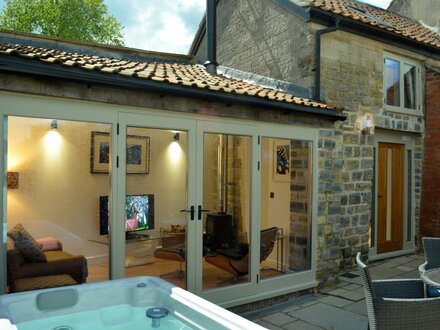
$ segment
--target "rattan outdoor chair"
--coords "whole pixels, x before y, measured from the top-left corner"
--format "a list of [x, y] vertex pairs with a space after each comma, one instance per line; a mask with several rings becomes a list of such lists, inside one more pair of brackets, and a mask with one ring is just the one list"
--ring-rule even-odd
[[[425, 272], [428, 270], [435, 268], [440, 268], [440, 238], [432, 237], [423, 237], [422, 239], [424, 250], [425, 262], [419, 266], [419, 271], [421, 278]], [[426, 296], [431, 296], [436, 297], [440, 296], [440, 290], [436, 288], [427, 286], [425, 284], [425, 292]]]
[[365, 292], [369, 324], [370, 330], [406, 329], [410, 330], [425, 329], [439, 329], [440, 323], [440, 298], [424, 298], [424, 286], [422, 281], [418, 279], [404, 279], [376, 280], [372, 281], [367, 266], [363, 263], [360, 252], [358, 252], [356, 259]]

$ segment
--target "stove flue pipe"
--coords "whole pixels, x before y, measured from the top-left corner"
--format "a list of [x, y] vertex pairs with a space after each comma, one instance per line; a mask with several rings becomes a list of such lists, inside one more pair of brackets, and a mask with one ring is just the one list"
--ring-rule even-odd
[[217, 0], [206, 0], [206, 28], [207, 50], [207, 60], [204, 64], [209, 74], [217, 74], [217, 65], [218, 67], [217, 58], [217, 51], [216, 40], [217, 36], [216, 29], [216, 12]]

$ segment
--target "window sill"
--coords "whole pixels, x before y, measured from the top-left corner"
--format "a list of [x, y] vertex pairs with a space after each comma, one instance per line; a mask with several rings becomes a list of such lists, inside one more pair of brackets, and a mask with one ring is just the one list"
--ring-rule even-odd
[[423, 111], [421, 110], [415, 109], [411, 109], [399, 107], [392, 106], [388, 105], [384, 105], [383, 108], [383, 110], [396, 113], [399, 114], [412, 115], [410, 116], [422, 117], [423, 115]]

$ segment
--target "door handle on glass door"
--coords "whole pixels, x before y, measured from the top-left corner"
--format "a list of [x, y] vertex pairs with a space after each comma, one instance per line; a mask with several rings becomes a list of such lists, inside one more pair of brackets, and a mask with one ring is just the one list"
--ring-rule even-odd
[[198, 207], [198, 220], [201, 220], [202, 218], [202, 212], [208, 212], [210, 211], [206, 209], [202, 209], [202, 207], [200, 204]]
[[183, 209], [179, 211], [181, 212], [185, 212], [190, 213], [190, 220], [194, 220], [195, 211], [195, 207], [194, 206], [190, 206], [190, 210]]

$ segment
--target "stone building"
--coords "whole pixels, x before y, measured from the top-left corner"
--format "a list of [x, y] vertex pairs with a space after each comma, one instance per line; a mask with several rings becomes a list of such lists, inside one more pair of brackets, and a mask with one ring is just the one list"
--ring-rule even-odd
[[[317, 278], [321, 281], [330, 280], [338, 270], [353, 266], [356, 252], [361, 251], [372, 259], [383, 258], [411, 252], [418, 248], [421, 205], [422, 168], [425, 152], [425, 127], [438, 131], [436, 121], [429, 123], [429, 116], [438, 116], [438, 70], [440, 66], [440, 41], [438, 33], [406, 17], [357, 1], [342, 0], [268, 1], [259, 0], [245, 1], [219, 0], [217, 6], [217, 59], [219, 64], [243, 71], [251, 72], [297, 85], [305, 96], [343, 107], [348, 120], [335, 123], [335, 127], [319, 130], [319, 157]], [[203, 20], [190, 52], [202, 62], [207, 58]], [[434, 171], [438, 166], [431, 163], [431, 142], [426, 140], [425, 164]], [[367, 134], [360, 124], [374, 121], [374, 134]], [[425, 202], [438, 211], [438, 202], [432, 203], [438, 194], [429, 194]], [[426, 175], [425, 180], [435, 186], [431, 175]]]
[[[283, 0], [219, 0], [218, 5], [218, 68], [213, 60], [204, 67], [205, 53], [203, 26], [194, 40], [193, 55], [165, 54], [61, 40], [5, 31], [0, 32], [0, 134], [5, 138], [0, 147], [3, 175], [2, 210], [5, 216], [0, 228], [4, 233], [20, 223], [36, 238], [51, 236], [61, 241], [65, 252], [86, 256], [90, 281], [145, 275], [163, 276], [179, 286], [226, 307], [280, 297], [335, 280], [340, 269], [351, 267], [357, 250], [377, 259], [415, 251], [419, 226], [425, 124], [425, 115], [434, 107], [439, 61], [439, 35], [408, 19], [361, 3], [338, 0], [292, 2]], [[11, 288], [14, 246], [1, 237], [1, 293]]]
[[423, 1], [423, 5], [421, 5], [420, 1], [412, 0], [392, 0], [389, 6], [388, 10], [393, 12], [413, 19], [433, 29], [437, 32], [439, 32], [440, 26], [440, 19], [439, 15], [440, 9], [440, 3], [435, 0], [427, 0]]
[[[224, 306], [234, 306], [286, 295], [317, 286], [316, 275], [317, 246], [330, 238], [335, 227], [326, 221], [339, 221], [340, 200], [329, 206], [319, 202], [318, 191], [324, 189], [342, 189], [331, 171], [318, 173], [318, 166], [343, 168], [337, 153], [338, 136], [334, 129], [334, 122], [343, 122], [347, 117], [336, 107], [296, 96], [303, 89], [265, 77], [248, 74], [261, 83], [231, 77], [227, 74], [211, 74], [191, 56], [158, 53], [55, 39], [3, 30], [0, 34], [0, 133], [5, 138], [0, 150], [5, 161], [0, 165], [4, 173], [2, 207], [5, 217], [0, 229], [4, 234], [22, 226], [35, 238], [51, 242], [68, 255], [84, 256], [87, 260], [87, 270], [82, 268], [81, 279], [90, 282], [143, 275], [162, 276], [174, 284]], [[21, 291], [23, 281], [31, 289], [65, 284], [69, 282], [55, 283], [52, 276], [62, 275], [72, 283], [76, 279], [63, 267], [54, 267], [50, 252], [44, 252], [49, 266], [34, 267], [33, 259], [25, 259], [19, 245], [2, 235], [0, 292]], [[319, 207], [325, 207], [329, 217], [317, 217]], [[77, 271], [77, 267], [67, 267], [71, 273]]]
[[[440, 164], [438, 162], [438, 158], [440, 154], [439, 139], [440, 133], [438, 129], [438, 111], [440, 107], [440, 92], [439, 72], [438, 68], [432, 67], [426, 68], [426, 93], [425, 97], [426, 107], [425, 115], [426, 119], [425, 138], [425, 152], [423, 170], [424, 176], [422, 184], [422, 197], [420, 227], [420, 236], [431, 236], [440, 237], [440, 195], [437, 188], [440, 183], [440, 177], [436, 170]], [[438, 33], [440, 30], [440, 2], [434, 0], [428, 1], [424, 1], [422, 6], [419, 2], [412, 0], [393, 0], [389, 6], [389, 10], [394, 12], [411, 18], [417, 21]]]

